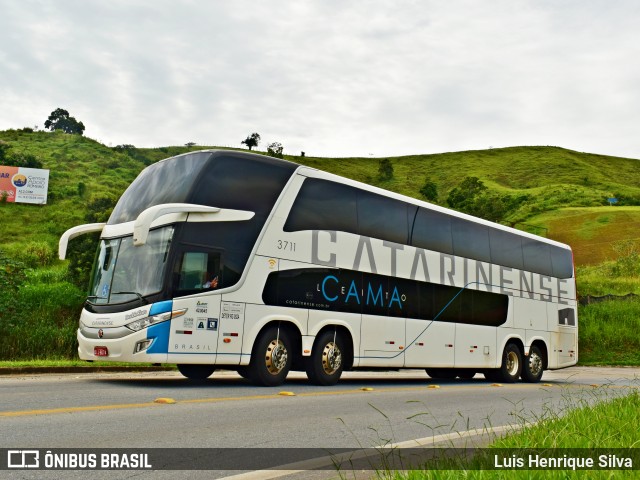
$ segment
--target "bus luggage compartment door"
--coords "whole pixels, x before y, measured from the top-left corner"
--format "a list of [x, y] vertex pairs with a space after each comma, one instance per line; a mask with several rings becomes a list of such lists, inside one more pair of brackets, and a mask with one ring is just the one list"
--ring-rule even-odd
[[174, 299], [174, 309], [186, 308], [187, 312], [182, 316], [172, 320], [169, 342], [169, 362], [176, 363], [187, 363], [210, 364], [216, 363], [216, 354], [218, 346], [219, 329], [220, 297], [216, 295], [210, 295], [180, 299]]
[[361, 344], [362, 360], [360, 364], [362, 366], [401, 367], [405, 365], [404, 348], [406, 347], [405, 326], [406, 318], [391, 317], [368, 315], [362, 315], [361, 328]]

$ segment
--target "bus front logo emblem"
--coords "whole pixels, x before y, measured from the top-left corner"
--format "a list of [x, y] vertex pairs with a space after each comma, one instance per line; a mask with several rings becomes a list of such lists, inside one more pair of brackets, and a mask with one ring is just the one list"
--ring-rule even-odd
[[103, 329], [99, 329], [98, 334], [99, 338], [103, 338], [104, 333]]

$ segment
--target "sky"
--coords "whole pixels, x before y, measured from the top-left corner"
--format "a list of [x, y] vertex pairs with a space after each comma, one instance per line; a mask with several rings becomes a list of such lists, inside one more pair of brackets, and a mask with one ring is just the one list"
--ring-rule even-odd
[[255, 131], [262, 136], [258, 150], [280, 141], [286, 154], [316, 156], [391, 156], [471, 150], [526, 145], [553, 145], [580, 151], [640, 159], [640, 2], [633, 0], [437, 0], [58, 0], [54, 1], [0, 0], [0, 130], [28, 127], [42, 129], [50, 112], [62, 107], [86, 126], [85, 135], [110, 146], [129, 144], [142, 147], [195, 144], [240, 147], [240, 142]]

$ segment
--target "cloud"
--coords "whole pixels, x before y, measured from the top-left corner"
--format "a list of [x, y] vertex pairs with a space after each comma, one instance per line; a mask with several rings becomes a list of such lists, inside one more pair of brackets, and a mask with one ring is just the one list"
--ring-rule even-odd
[[114, 145], [159, 146], [189, 142], [235, 146], [251, 132], [260, 131], [264, 145], [279, 140], [290, 154], [304, 150], [310, 155], [386, 155], [448, 151], [523, 144], [558, 145], [585, 151], [640, 157], [640, 151], [633, 130], [639, 119], [638, 91], [640, 35], [635, 24], [639, 7], [632, 1], [609, 2], [417, 1], [259, 1], [209, 2], [131, 1], [89, 2], [62, 0], [55, 3], [0, 0], [3, 14], [0, 20], [0, 102], [0, 129], [42, 124], [52, 110], [61, 106], [87, 125], [86, 135]]

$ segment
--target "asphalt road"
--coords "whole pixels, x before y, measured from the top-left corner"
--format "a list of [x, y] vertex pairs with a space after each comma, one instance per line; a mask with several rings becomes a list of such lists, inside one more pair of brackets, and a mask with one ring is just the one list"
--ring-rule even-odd
[[[483, 445], [490, 441], [492, 428], [507, 426], [506, 430], [590, 402], [601, 401], [640, 387], [640, 368], [610, 368], [575, 367], [545, 374], [540, 384], [493, 384], [480, 375], [468, 381], [434, 381], [421, 371], [346, 373], [338, 385], [331, 387], [308, 386], [304, 374], [293, 373], [284, 385], [274, 388], [254, 387], [233, 372], [217, 372], [207, 381], [194, 383], [173, 372], [25, 375], [0, 377], [0, 448], [98, 448], [241, 448], [252, 454], [267, 448], [295, 449], [303, 447], [320, 449], [373, 447], [392, 444], [406, 445], [409, 440], [420, 439], [421, 446], [441, 441], [467, 445]], [[157, 473], [137, 471], [107, 478], [164, 478]], [[37, 478], [56, 472], [12, 472], [11, 478]], [[205, 472], [210, 479], [239, 472]], [[461, 432], [482, 429], [483, 435], [466, 437]], [[159, 399], [167, 399], [176, 403], [155, 403]]]

